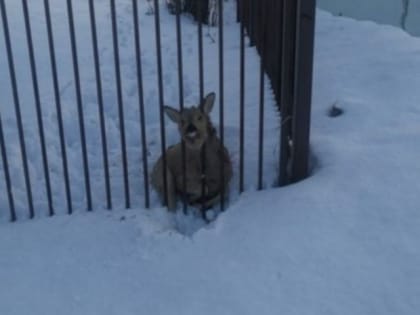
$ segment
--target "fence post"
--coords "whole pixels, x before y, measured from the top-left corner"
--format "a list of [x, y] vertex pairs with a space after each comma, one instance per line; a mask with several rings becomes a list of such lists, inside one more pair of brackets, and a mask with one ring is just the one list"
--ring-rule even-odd
[[298, 181], [308, 176], [309, 170], [309, 162], [310, 142], [309, 144], [312, 88], [315, 24], [315, 0], [301, 0], [296, 2], [298, 3], [297, 20], [296, 56], [295, 81], [295, 99], [293, 112], [292, 139], [293, 158], [291, 162], [290, 178], [292, 183]]
[[283, 0], [283, 21], [280, 34], [282, 42], [281, 59], [280, 99], [282, 120], [281, 131], [281, 143], [279, 184], [284, 185], [304, 179], [308, 175], [310, 118], [312, 86], [315, 14], [315, 0]]
[[283, 186], [290, 183], [290, 164], [293, 157], [292, 146], [292, 121], [294, 97], [295, 70], [296, 28], [297, 4], [295, 0], [282, 0], [281, 11], [282, 22], [279, 26], [279, 31], [278, 40], [281, 41], [281, 46], [279, 60], [280, 73], [279, 88], [280, 93], [279, 100], [280, 104], [281, 120], [280, 153], [279, 178], [279, 185]]

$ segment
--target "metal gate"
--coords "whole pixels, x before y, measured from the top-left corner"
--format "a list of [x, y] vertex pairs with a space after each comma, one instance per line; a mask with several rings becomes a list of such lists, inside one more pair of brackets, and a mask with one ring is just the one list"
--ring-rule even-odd
[[284, 185], [301, 180], [308, 176], [309, 139], [313, 60], [315, 12], [316, 0], [264, 0], [260, 1], [246, 0], [238, 0], [238, 20], [242, 22], [242, 32], [247, 31], [253, 45], [256, 45], [261, 56], [264, 69], [270, 78], [282, 118], [281, 127], [281, 144], [279, 184]]
[[[258, 154], [258, 189], [263, 189], [263, 172], [265, 73], [269, 77], [281, 117], [278, 139], [280, 148], [277, 185], [283, 185], [303, 179], [308, 175], [309, 137], [314, 37], [315, 0], [237, 0], [237, 19], [240, 23], [239, 56], [240, 67], [238, 105], [239, 125], [239, 161], [237, 170], [239, 192], [244, 192], [244, 104], [246, 99], [245, 82], [246, 74], [244, 69], [247, 62], [245, 52], [247, 38], [256, 46], [261, 58], [259, 78], [260, 90], [259, 109]], [[33, 218], [36, 214], [31, 178], [28, 163], [27, 145], [22, 116], [19, 83], [16, 77], [16, 58], [14, 54], [6, 0], [0, 0], [0, 9], [5, 51], [10, 82], [13, 98], [17, 128], [16, 133], [20, 148], [25, 190], [29, 217]], [[27, 0], [21, 0], [22, 12], [31, 78], [42, 159], [43, 176], [49, 216], [55, 214], [48, 147], [45, 130], [42, 104], [39, 89], [39, 79], [35, 53], [30, 7]], [[95, 208], [92, 198], [92, 183], [89, 165], [89, 151], [86, 142], [86, 131], [83, 101], [75, 19], [77, 12], [72, 0], [65, 0], [68, 19], [66, 23], [69, 30], [72, 68], [76, 96], [77, 116], [83, 171], [86, 208], [89, 212]], [[50, 0], [37, 0], [42, 5], [45, 16], [46, 30], [56, 113], [66, 205], [68, 214], [73, 212], [71, 183], [65, 129], [62, 115], [63, 109], [60, 91], [56, 40], [52, 21]], [[92, 39], [93, 67], [95, 76], [101, 147], [106, 208], [113, 208], [112, 180], [109, 169], [110, 165], [102, 82], [98, 33], [95, 15], [95, 0], [89, 0], [90, 33]], [[126, 209], [132, 207], [127, 156], [124, 98], [119, 50], [119, 37], [116, 9], [116, 0], [109, 0], [117, 100], [123, 181], [123, 198]], [[140, 36], [139, 1], [131, 0], [133, 35], [133, 45], [135, 49], [139, 118], [144, 190], [144, 207], [150, 207], [147, 130], [145, 111], [147, 106], [143, 97], [142, 49]], [[208, 1], [198, 0], [195, 20], [206, 20], [202, 17], [204, 4], [213, 3], [217, 11], [218, 57], [219, 136], [223, 145], [225, 137], [224, 122], [225, 69], [224, 52], [224, 8], [226, 0]], [[160, 25], [163, 1], [153, 0], [154, 19], [157, 68], [161, 150], [164, 156], [167, 145], [165, 136], [163, 68]], [[10, 161], [2, 116], [0, 116], [0, 140], [5, 192], [8, 203], [10, 220], [15, 221], [18, 217], [16, 213], [16, 197], [13, 190], [13, 176], [10, 171]], [[181, 14], [177, 12], [175, 19], [180, 107], [184, 106], [183, 67], [183, 47]], [[199, 98], [204, 98], [203, 39], [204, 24], [197, 23], [198, 45]], [[174, 1], [181, 12], [181, 2]], [[221, 209], [225, 206], [222, 198]]]

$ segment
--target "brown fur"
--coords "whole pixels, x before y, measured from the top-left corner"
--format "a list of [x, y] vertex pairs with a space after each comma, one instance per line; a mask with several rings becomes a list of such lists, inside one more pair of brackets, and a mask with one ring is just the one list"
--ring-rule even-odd
[[[215, 94], [210, 92], [200, 106], [194, 107], [186, 108], [181, 112], [169, 107], [165, 107], [165, 111], [171, 120], [177, 123], [180, 134], [185, 145], [186, 179], [186, 188], [183, 192], [184, 179], [183, 174], [183, 165], [182, 142], [168, 148], [166, 152], [167, 206], [172, 211], [176, 209], [177, 195], [185, 196], [188, 203], [197, 207], [209, 208], [220, 201], [223, 186], [227, 196], [228, 184], [232, 176], [232, 167], [227, 149], [221, 146], [221, 143], [211, 122], [209, 115], [214, 103]], [[161, 156], [154, 166], [151, 177], [153, 186], [164, 201], [164, 189], [163, 160]], [[204, 196], [202, 196], [203, 187], [202, 184], [203, 174], [205, 179]], [[203, 173], [202, 162], [205, 156], [205, 172]], [[222, 182], [222, 173], [221, 175], [222, 164], [224, 182]]]

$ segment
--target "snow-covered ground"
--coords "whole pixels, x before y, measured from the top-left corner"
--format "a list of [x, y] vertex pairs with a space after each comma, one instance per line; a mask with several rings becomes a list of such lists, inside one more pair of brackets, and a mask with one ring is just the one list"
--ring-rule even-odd
[[[254, 192], [250, 189], [231, 203], [227, 211], [219, 216], [215, 222], [191, 235], [181, 234], [183, 218], [169, 216], [162, 208], [149, 211], [140, 210], [95, 211], [91, 215], [81, 211], [72, 216], [57, 216], [12, 224], [3, 222], [0, 226], [0, 314], [285, 314], [343, 314], [414, 315], [420, 313], [420, 218], [419, 175], [420, 93], [420, 39], [412, 37], [397, 28], [335, 17], [322, 11], [317, 11], [314, 88], [312, 123], [312, 147], [316, 160], [314, 174], [305, 181], [285, 188]], [[325, 113], [334, 102], [345, 111], [342, 116], [331, 118]], [[191, 93], [191, 101], [197, 93]]]
[[379, 23], [388, 24], [404, 28], [408, 32], [416, 36], [420, 36], [420, 0], [371, 0], [367, 1], [361, 0], [355, 0], [351, 1], [343, 0], [318, 0], [316, 5], [320, 8], [332, 12], [333, 14], [346, 16], [362, 20], [372, 20]]

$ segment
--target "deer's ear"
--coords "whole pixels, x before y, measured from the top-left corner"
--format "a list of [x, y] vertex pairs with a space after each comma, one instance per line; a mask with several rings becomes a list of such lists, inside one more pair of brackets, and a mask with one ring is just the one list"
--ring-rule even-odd
[[215, 100], [215, 96], [216, 96], [214, 92], [210, 93], [204, 98], [204, 99], [200, 106], [200, 108], [205, 114], [209, 114], [213, 108]]
[[178, 123], [179, 123], [181, 119], [181, 115], [179, 111], [173, 108], [168, 106], [164, 106], [164, 111], [166, 114], [173, 122]]

